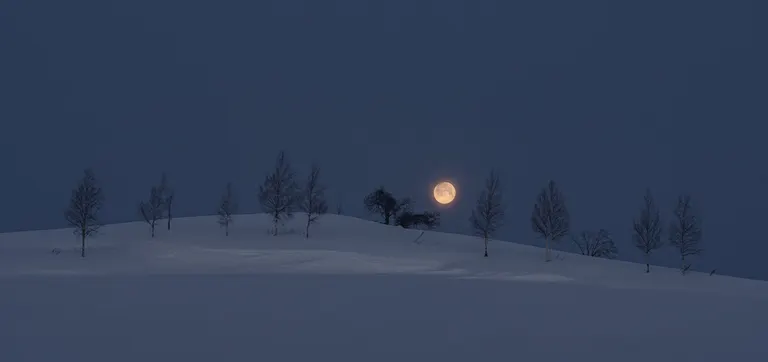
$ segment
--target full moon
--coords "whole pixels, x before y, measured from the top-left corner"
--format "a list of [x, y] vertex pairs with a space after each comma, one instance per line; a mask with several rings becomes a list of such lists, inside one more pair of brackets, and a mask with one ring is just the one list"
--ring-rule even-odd
[[436, 201], [441, 204], [449, 204], [455, 199], [456, 195], [456, 190], [453, 184], [449, 182], [441, 182], [434, 187], [433, 194]]

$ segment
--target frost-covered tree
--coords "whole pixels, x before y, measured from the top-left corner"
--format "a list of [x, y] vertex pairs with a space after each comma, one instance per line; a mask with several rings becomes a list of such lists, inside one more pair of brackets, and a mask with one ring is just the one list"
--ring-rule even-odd
[[684, 275], [689, 268], [691, 264], [686, 262], [686, 256], [699, 255], [702, 251], [699, 245], [702, 236], [701, 223], [697, 216], [695, 215], [691, 205], [691, 197], [687, 195], [681, 195], [678, 199], [677, 204], [674, 210], [674, 219], [671, 221], [669, 231], [669, 243], [679, 251], [681, 258], [681, 271]]
[[99, 230], [101, 223], [98, 216], [104, 201], [104, 196], [101, 188], [97, 183], [94, 173], [91, 169], [85, 169], [83, 177], [76, 188], [72, 191], [69, 204], [69, 207], [65, 213], [66, 218], [70, 226], [74, 227], [74, 233], [80, 237], [81, 241], [81, 257], [85, 257], [86, 238], [95, 235]]
[[277, 158], [273, 171], [265, 177], [263, 184], [259, 187], [259, 201], [264, 211], [272, 216], [273, 226], [272, 235], [278, 235], [278, 226], [286, 219], [292, 218], [294, 212], [298, 206], [300, 189], [295, 179], [295, 174], [289, 162], [286, 157], [285, 152], [281, 151]]
[[305, 237], [309, 239], [309, 232], [311, 224], [315, 223], [321, 215], [325, 214], [329, 210], [325, 196], [325, 187], [319, 183], [320, 169], [318, 165], [313, 165], [304, 187], [303, 194], [303, 199], [300, 206], [302, 211], [306, 213], [307, 219], [305, 230]]
[[155, 237], [155, 228], [158, 220], [162, 219], [164, 211], [164, 202], [162, 192], [155, 186], [151, 188], [149, 200], [140, 202], [139, 207], [140, 214], [150, 227], [151, 237]]
[[489, 240], [493, 235], [502, 225], [505, 212], [502, 201], [502, 192], [498, 174], [492, 170], [485, 182], [485, 187], [477, 199], [475, 210], [473, 210], [470, 219], [471, 226], [476, 236], [482, 237], [484, 242], [484, 257], [488, 257], [488, 244]]
[[217, 213], [218, 215], [218, 222], [221, 227], [225, 228], [225, 236], [229, 236], [229, 226], [233, 223], [234, 219], [234, 215], [237, 211], [237, 205], [231, 183], [228, 183], [225, 191], [221, 199]]
[[545, 261], [551, 261], [551, 243], [558, 241], [560, 238], [568, 234], [570, 229], [570, 218], [565, 204], [565, 200], [563, 194], [558, 188], [554, 181], [550, 181], [547, 186], [540, 191], [532, 215], [531, 219], [533, 231], [542, 236], [545, 240]]
[[662, 226], [659, 209], [654, 200], [650, 190], [646, 190], [646, 194], [644, 198], [644, 205], [639, 216], [633, 221], [633, 240], [636, 247], [643, 253], [646, 266], [646, 273], [650, 273], [650, 258], [653, 251], [661, 248], [663, 244], [661, 237], [662, 233]]
[[605, 230], [601, 229], [597, 232], [591, 231], [584, 231], [577, 237], [573, 237], [572, 239], [579, 249], [582, 255], [612, 259], [616, 258], [618, 251], [610, 234]]

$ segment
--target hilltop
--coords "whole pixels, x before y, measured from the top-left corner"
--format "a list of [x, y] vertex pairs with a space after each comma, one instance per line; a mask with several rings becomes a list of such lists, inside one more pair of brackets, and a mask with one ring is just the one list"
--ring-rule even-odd
[[424, 360], [449, 361], [541, 361], [758, 360], [768, 352], [763, 340], [768, 334], [768, 282], [697, 273], [681, 276], [678, 270], [656, 267], [647, 275], [643, 265], [565, 253], [545, 264], [541, 248], [507, 242], [491, 241], [489, 258], [482, 258], [482, 241], [471, 236], [405, 229], [338, 215], [326, 215], [313, 227], [309, 240], [300, 235], [303, 214], [298, 216], [277, 236], [270, 235], [267, 215], [238, 215], [228, 238], [212, 216], [175, 219], [172, 232], [162, 229], [151, 239], [146, 224], [137, 222], [104, 226], [98, 237], [89, 241], [86, 259], [80, 258], [77, 238], [67, 229], [0, 234], [0, 283], [2, 289], [0, 338], [8, 343], [0, 352], [2, 361], [75, 359], [81, 361], [177, 360], [182, 361], [238, 360], [301, 361], [308, 360], [361, 361]]

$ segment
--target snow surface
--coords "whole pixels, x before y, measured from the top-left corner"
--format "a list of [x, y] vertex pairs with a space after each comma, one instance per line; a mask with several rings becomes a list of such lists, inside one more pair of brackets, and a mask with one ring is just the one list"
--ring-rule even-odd
[[655, 267], [646, 275], [643, 265], [560, 253], [556, 261], [544, 263], [542, 248], [497, 241], [490, 243], [490, 258], [482, 258], [482, 242], [469, 236], [429, 232], [414, 243], [420, 232], [337, 215], [327, 215], [312, 227], [310, 240], [301, 236], [302, 214], [286, 226], [285, 235], [269, 236], [269, 219], [264, 215], [238, 215], [228, 238], [211, 217], [175, 219], [171, 233], [159, 227], [157, 237], [151, 240], [146, 223], [111, 224], [89, 243], [85, 260], [79, 257], [78, 241], [69, 229], [0, 234], [0, 361], [530, 361], [768, 361], [768, 282], [694, 273], [682, 277], [677, 270]]

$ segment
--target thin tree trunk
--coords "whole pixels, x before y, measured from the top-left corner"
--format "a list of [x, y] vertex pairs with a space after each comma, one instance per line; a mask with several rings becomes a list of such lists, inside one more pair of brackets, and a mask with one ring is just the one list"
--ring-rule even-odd
[[681, 255], [681, 272], [684, 276], [686, 271], [685, 266], [685, 256], [683, 255]]
[[84, 258], [85, 256], [85, 233], [83, 230], [81, 237], [81, 257]]
[[228, 221], [225, 225], [225, 236], [228, 236], [229, 234], [229, 223]]
[[650, 273], [650, 267], [649, 258], [650, 258], [648, 253], [645, 254], [646, 266], [646, 273]]
[[549, 241], [548, 237], [546, 238], [545, 239], [545, 261], [548, 262], [551, 260], [550, 255]]
[[309, 236], [309, 230], [311, 221], [309, 212], [308, 214], [307, 221], [305, 232], [305, 236], [308, 240]]
[[488, 235], [484, 236], [484, 246], [485, 248], [484, 257], [488, 257]]
[[277, 236], [278, 234], [278, 218], [276, 217], [274, 217], [273, 222], [273, 236]]

